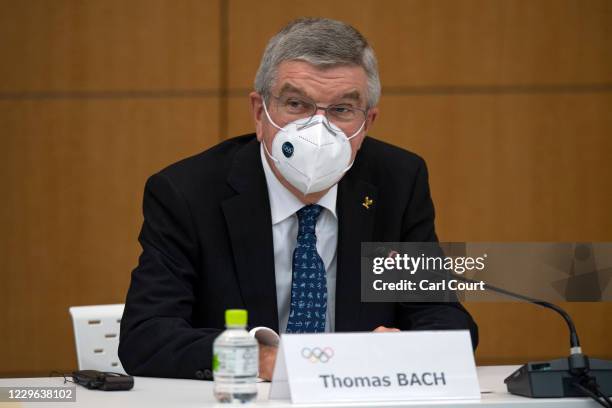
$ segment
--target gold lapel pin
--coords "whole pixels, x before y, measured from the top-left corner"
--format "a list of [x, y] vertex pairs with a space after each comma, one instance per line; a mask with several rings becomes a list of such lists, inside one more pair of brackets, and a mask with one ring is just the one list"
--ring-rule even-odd
[[373, 205], [374, 201], [367, 196], [364, 198], [364, 202], [362, 204], [366, 209], [370, 209], [370, 206]]

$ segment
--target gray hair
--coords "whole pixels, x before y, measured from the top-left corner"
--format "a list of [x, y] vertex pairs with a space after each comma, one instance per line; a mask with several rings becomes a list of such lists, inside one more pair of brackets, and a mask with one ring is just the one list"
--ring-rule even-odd
[[320, 68], [326, 68], [344, 65], [361, 66], [365, 70], [367, 77], [367, 99], [368, 107], [375, 107], [380, 97], [381, 89], [376, 57], [373, 50], [361, 33], [351, 26], [342, 22], [325, 18], [303, 18], [292, 21], [273, 37], [269, 41], [263, 55], [260, 66], [255, 77], [255, 90], [263, 96], [268, 97], [276, 77], [278, 67], [282, 61], [299, 60], [304, 61]]

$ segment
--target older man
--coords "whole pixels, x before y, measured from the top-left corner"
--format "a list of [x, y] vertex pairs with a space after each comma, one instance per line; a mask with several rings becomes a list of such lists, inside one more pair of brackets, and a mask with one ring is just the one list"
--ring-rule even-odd
[[[143, 248], [138, 267], [134, 270], [122, 322], [119, 355], [127, 372], [137, 375], [211, 379], [212, 342], [223, 329], [224, 309], [247, 308], [250, 326], [266, 326], [278, 332], [368, 331], [373, 330], [470, 329], [475, 347], [478, 329], [468, 313], [459, 303], [361, 303], [360, 298], [360, 243], [368, 241], [435, 241], [434, 214], [425, 164], [417, 155], [365, 136], [377, 116], [380, 85], [374, 53], [362, 35], [350, 25], [327, 19], [300, 19], [289, 24], [270, 40], [262, 58], [250, 99], [257, 133], [230, 139], [200, 154], [166, 168], [148, 179], [144, 197], [144, 221], [139, 240]], [[271, 377], [276, 351], [273, 347], [260, 347], [260, 376]]]

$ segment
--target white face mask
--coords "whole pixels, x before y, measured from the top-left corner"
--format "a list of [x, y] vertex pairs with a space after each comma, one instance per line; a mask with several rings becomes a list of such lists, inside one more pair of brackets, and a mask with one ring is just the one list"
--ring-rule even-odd
[[322, 191], [336, 184], [352, 165], [351, 158], [352, 152], [350, 141], [363, 129], [365, 121], [353, 135], [347, 137], [343, 131], [327, 120], [326, 116], [317, 114], [305, 125], [291, 122], [282, 128], [271, 119], [264, 102], [263, 106], [266, 115], [271, 124], [279, 130], [275, 135], [272, 145], [272, 154], [268, 150], [264, 141], [262, 143], [266, 153], [274, 163], [281, 175], [292, 185], [305, 195]]

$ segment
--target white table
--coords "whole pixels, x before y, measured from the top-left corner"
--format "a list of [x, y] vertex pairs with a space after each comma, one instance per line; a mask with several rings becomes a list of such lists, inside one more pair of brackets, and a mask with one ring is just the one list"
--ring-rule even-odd
[[[76, 402], [35, 402], [8, 404], [0, 402], [0, 408], [9, 407], [31, 407], [35, 408], [52, 407], [67, 407], [71, 408], [84, 407], [90, 408], [105, 407], [115, 408], [140, 407], [162, 407], [166, 408], [228, 406], [224, 404], [216, 404], [212, 392], [213, 383], [207, 381], [136, 377], [134, 387], [131, 391], [107, 392], [86, 389], [80, 386], [76, 388]], [[517, 368], [517, 366], [478, 366], [478, 375], [483, 399], [476, 401], [390, 402], [357, 403], [303, 405], [294, 405], [287, 401], [267, 401], [270, 383], [258, 383], [259, 393], [257, 402], [251, 407], [361, 407], [441, 407], [458, 406], [462, 408], [483, 407], [500, 408], [504, 407], [563, 408], [600, 407], [595, 402], [585, 398], [543, 399], [531, 399], [508, 394], [503, 379]], [[0, 379], [0, 387], [63, 386], [63, 378], [55, 377], [51, 378], [42, 378]]]

